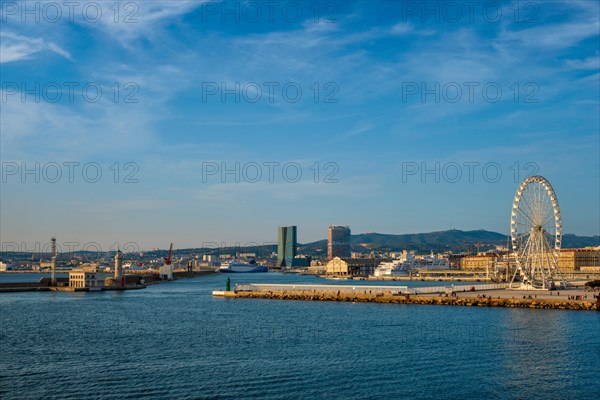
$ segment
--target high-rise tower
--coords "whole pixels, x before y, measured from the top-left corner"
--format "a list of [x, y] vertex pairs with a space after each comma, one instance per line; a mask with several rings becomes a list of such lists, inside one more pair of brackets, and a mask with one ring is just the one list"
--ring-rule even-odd
[[296, 256], [297, 242], [297, 226], [289, 226], [285, 227], [278, 227], [278, 266], [286, 266], [291, 267]]
[[351, 229], [347, 226], [337, 226], [331, 225], [328, 229], [328, 259], [331, 259], [335, 257], [345, 258], [349, 258], [351, 255]]

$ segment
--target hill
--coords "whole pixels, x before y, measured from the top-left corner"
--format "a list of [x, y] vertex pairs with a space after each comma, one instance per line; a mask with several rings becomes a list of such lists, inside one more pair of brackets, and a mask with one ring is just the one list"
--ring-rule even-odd
[[[488, 249], [498, 245], [507, 245], [507, 235], [491, 231], [481, 230], [464, 231], [453, 229], [451, 230], [413, 234], [392, 234], [370, 233], [351, 235], [352, 250], [366, 252], [373, 250], [382, 251], [391, 251], [412, 250], [423, 253], [431, 251], [442, 251], [449, 250], [458, 252], [467, 250], [469, 248], [474, 249], [479, 244], [481, 250]], [[600, 236], [578, 236], [571, 234], [564, 234], [562, 248], [594, 246], [600, 245]], [[326, 252], [327, 244], [326, 239], [306, 244], [300, 246], [300, 251], [307, 254], [322, 254]]]

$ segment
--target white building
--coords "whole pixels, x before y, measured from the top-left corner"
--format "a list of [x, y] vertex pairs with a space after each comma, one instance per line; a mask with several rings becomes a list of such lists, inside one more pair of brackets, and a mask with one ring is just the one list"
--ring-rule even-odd
[[98, 272], [96, 268], [82, 268], [74, 269], [69, 272], [69, 287], [76, 288], [82, 288], [99, 287], [103, 286], [104, 277], [100, 277]]

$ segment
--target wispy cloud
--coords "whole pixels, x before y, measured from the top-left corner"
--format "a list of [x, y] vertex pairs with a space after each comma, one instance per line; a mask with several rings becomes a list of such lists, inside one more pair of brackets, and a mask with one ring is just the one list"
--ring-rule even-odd
[[[579, 167], [591, 164], [589, 148], [597, 149], [598, 111], [598, 2], [542, 2], [544, 13], [536, 24], [514, 24], [511, 3], [503, 3], [505, 19], [499, 24], [483, 22], [449, 24], [399, 23], [398, 13], [384, 14], [365, 2], [344, 2], [336, 23], [314, 22], [313, 17], [297, 24], [248, 24], [218, 21], [210, 27], [199, 22], [201, 1], [131, 1], [138, 8], [121, 9], [120, 22], [114, 22], [113, 2], [101, 2], [104, 18], [95, 24], [82, 20], [54, 25], [13, 23], [3, 24], [0, 45], [3, 81], [28, 82], [45, 80], [99, 82], [105, 91], [100, 102], [22, 102], [19, 93], [2, 102], [2, 160], [94, 160], [112, 158], [146, 162], [144, 172], [152, 187], [145, 192], [139, 184], [135, 198], [122, 193], [87, 208], [102, 214], [113, 207], [125, 218], [137, 208], [154, 211], [158, 219], [169, 221], [169, 211], [180, 213], [182, 222], [191, 213], [211, 221], [230, 218], [230, 209], [250, 219], [280, 218], [270, 209], [280, 207], [281, 216], [290, 214], [283, 205], [290, 204], [309, 215], [318, 208], [321, 213], [307, 224], [319, 225], [328, 214], [339, 212], [338, 202], [356, 200], [354, 205], [398, 201], [398, 208], [420, 207], [419, 196], [406, 196], [398, 186], [397, 160], [434, 159], [530, 159], [587, 176], [588, 181], [597, 181], [597, 169]], [[316, 160], [347, 160], [353, 170], [338, 184], [316, 184], [312, 182], [198, 185], [202, 160], [296, 160], [312, 158]], [[280, 90], [272, 102], [245, 103], [217, 98], [212, 102], [201, 102], [203, 81], [232, 86], [236, 83], [299, 82], [304, 90], [303, 102], [284, 102]], [[475, 102], [468, 102], [465, 88], [462, 102], [434, 101], [431, 94], [423, 103], [420, 93], [407, 100], [402, 97], [403, 83], [445, 84], [479, 82]], [[137, 83], [139, 104], [126, 104], [112, 100], [111, 83]], [[337, 103], [315, 102], [310, 88], [316, 81], [321, 89], [328, 81], [338, 84]], [[530, 82], [537, 84], [539, 103], [529, 104], [513, 100], [514, 86]], [[502, 100], [494, 104], [481, 98], [482, 85], [497, 81], [504, 91]], [[364, 221], [374, 231], [387, 219], [375, 216]], [[420, 222], [406, 214], [406, 226], [420, 226]], [[156, 191], [172, 186], [167, 195], [154, 199]], [[471, 210], [462, 208], [455, 212], [468, 216]], [[135, 11], [125, 23], [126, 11]], [[133, 235], [151, 235], [139, 229]]]
[[6, 31], [4, 31], [0, 33], [0, 63], [6, 63], [29, 59], [33, 58], [34, 54], [44, 51], [50, 51], [72, 62], [72, 57], [69, 52], [53, 42], [48, 42], [41, 38], [32, 38]]
[[[128, 16], [116, 21], [112, 18], [102, 18], [98, 24], [89, 24], [85, 19], [79, 19], [79, 23], [91, 28], [96, 28], [128, 49], [133, 50], [140, 47], [134, 42], [141, 38], [159, 42], [166, 39], [168, 35], [164, 32], [165, 25], [175, 23], [181, 17], [187, 14], [210, 0], [180, 0], [176, 1], [166, 0], [153, 0], [124, 3], [128, 9], [121, 12]], [[100, 3], [103, 10], [103, 15], [113, 15], [115, 5], [110, 3]]]
[[600, 70], [600, 54], [596, 54], [595, 56], [591, 56], [583, 59], [570, 59], [565, 61], [565, 64], [570, 68], [577, 70], [589, 70], [596, 71]]
[[517, 44], [527, 48], [540, 50], [547, 49], [565, 49], [574, 45], [583, 40], [598, 36], [600, 31], [600, 21], [596, 18], [590, 19], [592, 20], [555, 24], [519, 30], [504, 30], [498, 38], [506, 45], [511, 46]]
[[307, 178], [295, 183], [285, 182], [274, 183], [264, 182], [252, 183], [248, 182], [232, 183], [220, 183], [205, 186], [196, 190], [193, 197], [205, 204], [225, 204], [232, 207], [241, 202], [246, 203], [263, 202], [269, 200], [285, 200], [300, 203], [309, 199], [334, 198], [345, 198], [368, 197], [374, 190], [378, 190], [378, 184], [368, 177], [355, 177], [335, 183], [316, 183]]

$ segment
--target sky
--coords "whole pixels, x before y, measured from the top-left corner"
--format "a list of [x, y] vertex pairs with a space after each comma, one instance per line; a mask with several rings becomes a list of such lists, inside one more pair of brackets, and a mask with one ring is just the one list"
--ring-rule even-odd
[[0, 10], [0, 147], [2, 170], [0, 205], [2, 250], [34, 251], [54, 234], [61, 245], [79, 249], [92, 242], [101, 247], [165, 248], [173, 241], [175, 248], [276, 242], [279, 225], [297, 225], [299, 243], [323, 239], [329, 224], [349, 225], [354, 233], [416, 233], [451, 229], [485, 229], [508, 234], [511, 206], [518, 184], [530, 174], [543, 175], [553, 186], [560, 203], [564, 234], [600, 235], [600, 7], [597, 1], [467, 2], [315, 1], [307, 2], [229, 1], [15, 2], [2, 0]]

